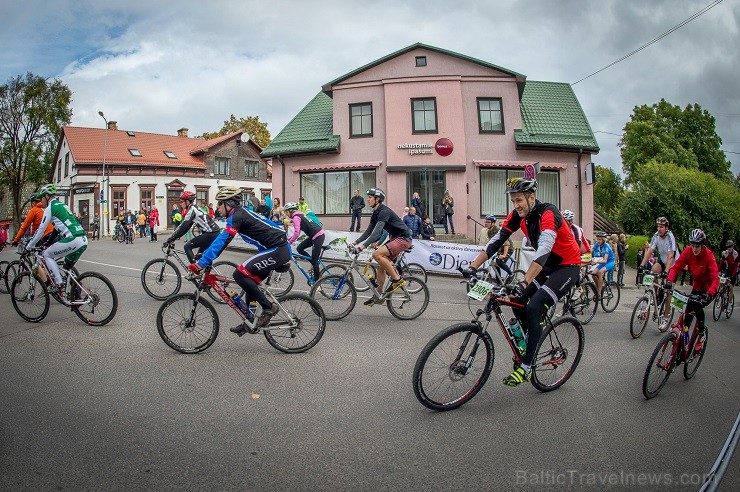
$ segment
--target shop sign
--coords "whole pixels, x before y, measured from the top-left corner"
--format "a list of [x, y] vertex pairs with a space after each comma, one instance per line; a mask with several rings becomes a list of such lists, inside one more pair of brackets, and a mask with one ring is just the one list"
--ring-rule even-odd
[[428, 143], [416, 144], [399, 144], [397, 148], [400, 150], [408, 150], [408, 155], [417, 155], [432, 154], [433, 145]]
[[452, 152], [454, 147], [452, 142], [446, 138], [439, 138], [435, 144], [435, 149], [437, 153], [441, 156], [449, 156]]
[[75, 194], [84, 194], [93, 193], [94, 191], [94, 187], [84, 187], [80, 188], [77, 188], [74, 190]]

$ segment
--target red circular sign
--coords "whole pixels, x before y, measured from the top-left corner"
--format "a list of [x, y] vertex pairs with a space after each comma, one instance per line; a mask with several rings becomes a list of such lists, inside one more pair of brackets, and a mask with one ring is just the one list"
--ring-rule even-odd
[[451, 154], [453, 150], [453, 143], [449, 139], [445, 138], [440, 138], [435, 144], [435, 149], [438, 154], [442, 156], [447, 156]]

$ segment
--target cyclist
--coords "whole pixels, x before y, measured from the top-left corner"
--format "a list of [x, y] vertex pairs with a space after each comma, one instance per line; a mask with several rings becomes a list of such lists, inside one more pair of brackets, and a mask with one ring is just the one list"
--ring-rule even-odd
[[207, 249], [220, 233], [220, 228], [215, 221], [206, 213], [195, 205], [196, 194], [191, 191], [184, 191], [180, 196], [180, 206], [183, 211], [183, 220], [172, 234], [164, 243], [167, 247], [172, 244], [179, 238], [186, 234], [193, 226], [198, 228], [201, 234], [187, 241], [183, 246], [184, 251], [191, 264], [196, 260], [192, 250], [197, 246], [199, 256]]
[[592, 257], [591, 261], [592, 265], [590, 272], [594, 278], [597, 292], [600, 297], [603, 287], [605, 273], [613, 271], [615, 263], [615, 255], [612, 247], [606, 241], [607, 233], [600, 231], [595, 232], [596, 242], [593, 246], [591, 251]]
[[[685, 248], [669, 272], [665, 286], [669, 292], [672, 288], [672, 284], [687, 265], [692, 277], [692, 289], [691, 294], [700, 296], [700, 302], [690, 300], [687, 305], [684, 323], [685, 327], [690, 327], [695, 313], [697, 321], [697, 326], [700, 332], [704, 331], [704, 307], [711, 303], [712, 299], [717, 292], [719, 284], [718, 269], [713, 253], [704, 243], [707, 237], [702, 229], [695, 229], [690, 232], [688, 239], [691, 247]], [[701, 346], [697, 346], [694, 351], [698, 352], [701, 350]]]
[[[253, 300], [262, 305], [263, 311], [256, 323], [256, 327], [266, 326], [279, 309], [278, 305], [270, 302], [257, 286], [270, 275], [271, 271], [290, 262], [290, 250], [284, 230], [262, 216], [241, 206], [242, 196], [241, 188], [228, 186], [220, 189], [215, 196], [218, 203], [218, 210], [222, 217], [226, 217], [226, 226], [196, 262], [190, 264], [188, 268], [192, 273], [198, 273], [201, 269], [210, 265], [223, 251], [238, 232], [245, 242], [257, 248], [257, 252], [237, 268], [233, 275], [235, 282], [245, 290], [244, 304], [248, 305]], [[242, 323], [230, 330], [240, 336], [246, 333], [246, 327]]]
[[583, 229], [579, 226], [574, 223], [574, 213], [570, 210], [567, 209], [562, 211], [562, 216], [570, 228], [579, 247], [581, 254], [589, 253], [592, 250], [585, 236]]
[[63, 293], [65, 288], [61, 274], [55, 260], [61, 256], [65, 256], [64, 269], [71, 269], [88, 246], [88, 242], [85, 231], [67, 205], [55, 199], [56, 189], [55, 184], [46, 184], [38, 191], [37, 196], [44, 208], [44, 214], [38, 229], [25, 248], [31, 250], [40, 242], [48, 225], [51, 224], [59, 234], [59, 240], [45, 248], [42, 254], [45, 263], [52, 276], [57, 292]]
[[[390, 240], [384, 245], [377, 248], [373, 254], [373, 258], [381, 267], [378, 271], [378, 283], [377, 290], [380, 294], [387, 273], [391, 278], [391, 282], [385, 294], [393, 292], [407, 283], [393, 267], [393, 262], [400, 253], [411, 247], [412, 242], [410, 231], [398, 215], [383, 203], [385, 199], [385, 192], [378, 188], [370, 188], [367, 192], [367, 203], [373, 210], [369, 225], [365, 231], [360, 237], [350, 244], [351, 248], [361, 251], [368, 246], [379, 242], [384, 230], [389, 234]], [[369, 307], [381, 302], [371, 298], [363, 303]]]
[[[28, 198], [31, 203], [31, 208], [12, 241], [12, 246], [17, 246], [22, 238], [27, 232], [32, 236], [38, 229], [42, 220], [44, 212], [44, 206], [37, 197], [35, 192]], [[58, 237], [53, 224], [49, 223], [43, 233], [39, 246], [45, 246], [52, 243]]]
[[[296, 248], [297, 252], [302, 255], [311, 257], [311, 262], [313, 269], [313, 282], [318, 281], [320, 274], [320, 269], [319, 260], [325, 239], [325, 232], [322, 227], [306, 217], [304, 213], [300, 209], [298, 204], [294, 202], [289, 202], [283, 207], [286, 214], [291, 218], [294, 228], [293, 235], [287, 240], [291, 245], [295, 242], [302, 232], [307, 236]], [[312, 246], [311, 254], [309, 255], [306, 250], [310, 246]], [[311, 280], [308, 285], [311, 285]]]
[[[677, 249], [677, 244], [674, 235], [669, 229], [669, 221], [664, 217], [659, 217], [656, 221], [657, 231], [653, 236], [642, 261], [638, 268], [638, 272], [644, 271], [643, 267], [653, 256], [656, 251], [655, 260], [650, 271], [655, 274], [659, 274], [669, 271], [675, 260]], [[663, 300], [663, 292], [660, 288], [657, 292], [656, 299], [659, 305]], [[670, 307], [666, 302], [664, 315], [668, 314]]]
[[726, 243], [726, 250], [722, 252], [719, 267], [719, 269], [724, 275], [729, 277], [729, 287], [727, 299], [734, 299], [734, 286], [737, 280], [740, 262], [740, 256], [738, 252], [735, 248], [733, 240], [728, 240]]
[[487, 245], [486, 249], [478, 255], [463, 273], [467, 277], [475, 274], [475, 270], [496, 253], [514, 231], [521, 229], [530, 244], [535, 250], [534, 259], [525, 275], [525, 279], [516, 289], [513, 301], [525, 305], [524, 309], [514, 309], [514, 314], [521, 322], [526, 334], [527, 344], [521, 365], [515, 368], [512, 374], [503, 379], [503, 384], [513, 387], [530, 380], [532, 363], [537, 350], [547, 309], [565, 295], [578, 281], [581, 260], [579, 248], [568, 225], [557, 208], [553, 204], [539, 202], [535, 197], [537, 180], [517, 177], [507, 180], [505, 193], [509, 195], [513, 208], [498, 231]]

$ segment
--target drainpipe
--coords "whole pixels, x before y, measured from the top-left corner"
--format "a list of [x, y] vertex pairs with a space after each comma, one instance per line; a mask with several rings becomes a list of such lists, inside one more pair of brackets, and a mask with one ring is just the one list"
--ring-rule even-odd
[[281, 201], [281, 205], [285, 203], [284, 199], [285, 195], [286, 172], [285, 164], [281, 156], [277, 155], [277, 159], [278, 159], [282, 166], [281, 180], [282, 182], [282, 197], [280, 197]]
[[582, 180], [581, 163], [581, 159], [583, 152], [582, 148], [579, 148], [578, 161], [577, 159], [578, 182], [579, 208], [579, 224], [583, 224], [583, 208], [582, 199], [583, 201], [582, 194]]

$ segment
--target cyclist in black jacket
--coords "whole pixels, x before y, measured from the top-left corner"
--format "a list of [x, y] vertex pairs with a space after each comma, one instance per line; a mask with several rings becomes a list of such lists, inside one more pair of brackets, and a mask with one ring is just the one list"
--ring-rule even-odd
[[194, 226], [200, 230], [201, 234], [186, 242], [183, 247], [186, 255], [191, 263], [195, 261], [195, 257], [193, 253], [193, 248], [198, 247], [199, 257], [207, 247], [208, 248], [220, 233], [220, 229], [216, 222], [207, 214], [198, 208], [195, 203], [196, 194], [191, 191], [185, 191], [180, 196], [180, 205], [183, 212], [182, 216], [183, 220], [164, 244], [168, 246], [172, 244]]

